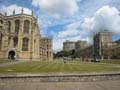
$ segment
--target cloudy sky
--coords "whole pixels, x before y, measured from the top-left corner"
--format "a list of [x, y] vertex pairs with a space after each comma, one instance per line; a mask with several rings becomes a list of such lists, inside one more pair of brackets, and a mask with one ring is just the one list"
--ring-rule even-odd
[[62, 43], [66, 40], [74, 40], [72, 41], [81, 40], [87, 40], [91, 45], [92, 43], [92, 38], [95, 33], [100, 31], [103, 30], [108, 30], [114, 33], [113, 39], [116, 40], [120, 39], [120, 0], [0, 0], [0, 13], [5, 14], [3, 13], [7, 12], [7, 15], [11, 15], [13, 10], [15, 9], [17, 14], [21, 12], [21, 8], [24, 8], [24, 13], [29, 14], [31, 14], [31, 10], [33, 10], [36, 17], [37, 16], [38, 17], [39, 27], [40, 27], [40, 31], [44, 37], [52, 37], [53, 39], [53, 47], [54, 51], [57, 51], [62, 50]]

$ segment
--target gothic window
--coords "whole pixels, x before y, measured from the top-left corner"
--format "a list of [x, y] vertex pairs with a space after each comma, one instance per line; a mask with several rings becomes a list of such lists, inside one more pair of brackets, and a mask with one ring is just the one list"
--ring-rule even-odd
[[15, 33], [19, 33], [20, 22], [21, 21], [17, 20], [15, 22]]
[[24, 33], [29, 33], [29, 28], [30, 22], [27, 20], [25, 20], [24, 23]]
[[0, 32], [0, 50], [2, 47], [2, 34]]
[[47, 50], [47, 59], [49, 56], [49, 52]]
[[18, 43], [18, 38], [16, 36], [14, 39], [14, 47], [16, 47]]
[[0, 20], [0, 23], [3, 24], [3, 22], [4, 21]]
[[11, 23], [12, 22], [8, 21], [8, 34], [11, 30]]
[[47, 45], [47, 49], [49, 49], [49, 45]]
[[27, 38], [23, 38], [22, 49], [22, 51], [28, 51], [28, 49], [29, 39]]
[[11, 38], [9, 36], [8, 41], [8, 46], [10, 43]]
[[0, 26], [0, 32], [2, 30], [2, 26]]

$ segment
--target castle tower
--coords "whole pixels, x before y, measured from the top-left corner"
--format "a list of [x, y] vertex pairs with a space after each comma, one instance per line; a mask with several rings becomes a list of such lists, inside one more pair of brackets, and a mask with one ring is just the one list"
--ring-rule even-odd
[[63, 50], [66, 51], [70, 51], [75, 49], [75, 42], [67, 40], [64, 42], [63, 43]]
[[109, 43], [112, 43], [113, 41], [112, 36], [112, 32], [110, 32], [106, 30], [105, 30], [103, 31], [102, 31], [96, 34], [96, 36], [95, 34], [93, 39], [94, 43], [94, 55], [96, 56], [100, 56], [100, 58], [103, 54], [103, 50], [105, 46]]

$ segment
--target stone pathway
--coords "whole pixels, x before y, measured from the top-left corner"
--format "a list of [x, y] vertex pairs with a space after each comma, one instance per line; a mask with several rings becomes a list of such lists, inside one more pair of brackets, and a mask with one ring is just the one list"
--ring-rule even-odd
[[23, 83], [25, 82], [19, 83], [10, 83], [12, 82], [6, 83], [0, 83], [0, 90], [120, 90], [120, 81], [118, 80], [114, 81], [105, 81], [89, 82], [63, 82], [57, 83], [53, 82], [45, 83], [31, 83], [33, 82], [29, 83]]
[[18, 61], [16, 61], [5, 63], [0, 64], [0, 68], [1, 67], [12, 65], [22, 63], [27, 61], [20, 60]]

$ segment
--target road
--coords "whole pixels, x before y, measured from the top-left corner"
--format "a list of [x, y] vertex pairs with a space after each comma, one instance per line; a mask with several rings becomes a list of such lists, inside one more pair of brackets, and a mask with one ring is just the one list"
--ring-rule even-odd
[[54, 82], [40, 83], [42, 82], [38, 83], [34, 83], [36, 82], [32, 83], [9, 83], [11, 82], [7, 83], [0, 83], [0, 90], [120, 90], [120, 80], [116, 80], [114, 81], [105, 81], [89, 82], [60, 82], [56, 83]]

